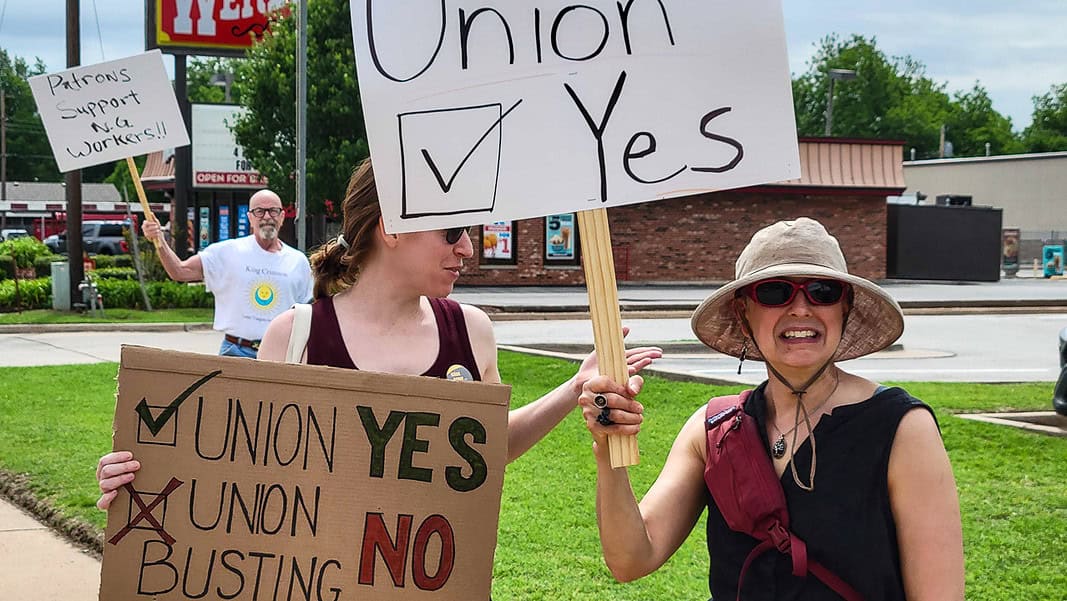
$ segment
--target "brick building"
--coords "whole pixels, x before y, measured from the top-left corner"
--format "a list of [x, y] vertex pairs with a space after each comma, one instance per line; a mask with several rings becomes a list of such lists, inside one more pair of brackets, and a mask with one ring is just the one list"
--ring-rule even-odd
[[[896, 141], [814, 138], [800, 140], [801, 177], [796, 180], [729, 191], [702, 194], [608, 209], [617, 280], [637, 282], [715, 282], [733, 278], [735, 259], [755, 231], [775, 221], [807, 215], [820, 221], [839, 239], [851, 273], [875, 280], [886, 278], [886, 197], [901, 194], [905, 188], [902, 166], [903, 142]], [[572, 214], [499, 223], [471, 229], [477, 257], [466, 262], [461, 280], [464, 285], [579, 285], [585, 283], [580, 261], [581, 237]]]

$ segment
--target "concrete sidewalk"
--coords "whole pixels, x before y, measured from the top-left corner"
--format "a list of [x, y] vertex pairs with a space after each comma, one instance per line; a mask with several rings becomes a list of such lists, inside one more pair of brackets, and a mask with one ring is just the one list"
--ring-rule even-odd
[[0, 499], [0, 599], [21, 599], [39, 601], [97, 601], [100, 578], [100, 561], [61, 538], [50, 529], [4, 499]]

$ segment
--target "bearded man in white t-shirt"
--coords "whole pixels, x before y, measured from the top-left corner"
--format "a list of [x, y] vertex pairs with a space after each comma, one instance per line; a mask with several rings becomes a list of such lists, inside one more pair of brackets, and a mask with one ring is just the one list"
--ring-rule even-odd
[[[307, 257], [301, 252], [283, 243], [277, 236], [285, 217], [281, 200], [274, 192], [264, 189], [253, 194], [249, 202], [248, 217], [251, 235], [212, 244], [183, 262], [167, 244], [158, 245], [161, 263], [170, 277], [178, 282], [204, 281], [207, 289], [215, 295], [214, 329], [225, 333], [219, 355], [256, 358], [262, 335], [273, 318], [297, 303], [307, 302], [312, 298], [313, 281]], [[142, 227], [145, 236], [153, 242], [163, 234], [157, 221], [145, 220]]]

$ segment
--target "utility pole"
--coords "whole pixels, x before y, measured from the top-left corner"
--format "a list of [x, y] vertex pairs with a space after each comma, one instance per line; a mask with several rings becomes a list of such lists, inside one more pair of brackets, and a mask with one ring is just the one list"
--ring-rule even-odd
[[[80, 169], [65, 173], [65, 184], [67, 244], [69, 267], [70, 291], [72, 304], [82, 301], [78, 285], [84, 280], [82, 228], [82, 180]], [[66, 41], [67, 68], [80, 66], [80, 13], [79, 0], [66, 0]]]
[[[0, 201], [6, 201], [6, 169], [7, 163], [6, 140], [6, 92], [0, 88]], [[6, 222], [6, 211], [3, 215]]]
[[[175, 185], [172, 206], [174, 214], [172, 226], [174, 249], [178, 257], [182, 259], [188, 258], [190, 243], [193, 239], [188, 227], [188, 210], [192, 176], [191, 169], [191, 146], [175, 148], [174, 162], [175, 168]], [[187, 86], [187, 71], [186, 54], [175, 54], [175, 80], [174, 85], [176, 97], [184, 125], [188, 129], [191, 122], [191, 107], [188, 99]]]
[[300, 0], [298, 8], [298, 20], [296, 28], [297, 44], [296, 67], [296, 206], [297, 217], [296, 221], [298, 248], [301, 252], [306, 252], [308, 221], [306, 190], [306, 121], [307, 103], [306, 96], [307, 80], [306, 76], [307, 56], [307, 0]]
[[[6, 92], [0, 87], [0, 201], [6, 201], [6, 163], [7, 159], [6, 144]], [[6, 221], [7, 212], [0, 212], [0, 229], [6, 229], [7, 226]]]

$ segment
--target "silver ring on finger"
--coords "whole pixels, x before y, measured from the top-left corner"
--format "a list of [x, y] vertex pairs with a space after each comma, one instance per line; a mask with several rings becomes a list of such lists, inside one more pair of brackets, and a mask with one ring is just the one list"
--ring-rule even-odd
[[607, 407], [607, 398], [602, 394], [596, 394], [593, 399], [593, 405], [599, 409], [603, 409]]

